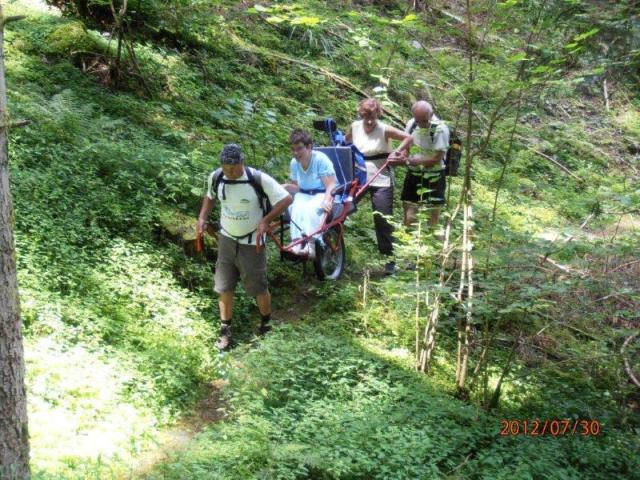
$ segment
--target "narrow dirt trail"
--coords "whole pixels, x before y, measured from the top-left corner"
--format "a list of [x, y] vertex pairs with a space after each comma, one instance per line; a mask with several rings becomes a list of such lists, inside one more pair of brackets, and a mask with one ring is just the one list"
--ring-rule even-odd
[[167, 461], [170, 455], [187, 449], [195, 436], [201, 432], [208, 426], [222, 421], [226, 418], [227, 408], [223, 395], [223, 391], [227, 384], [226, 380], [216, 380], [209, 385], [209, 391], [205, 398], [199, 402], [190, 416], [183, 419], [176, 425], [163, 432], [157, 440], [158, 448], [141, 455], [136, 461], [129, 475], [119, 478], [126, 479], [151, 478], [148, 477], [156, 466]]
[[[157, 440], [157, 448], [142, 455], [137, 459], [129, 475], [120, 478], [124, 480], [149, 478], [155, 467], [167, 461], [170, 455], [186, 450], [197, 435], [208, 427], [219, 422], [225, 421], [229, 407], [224, 398], [224, 389], [229, 383], [225, 380], [216, 380], [209, 385], [209, 390], [205, 398], [198, 402], [191, 415], [183, 419], [179, 423], [163, 432]], [[275, 325], [299, 323], [304, 320], [306, 315], [317, 301], [317, 296], [312, 286], [301, 285], [292, 294], [290, 298], [297, 298], [296, 302], [287, 306], [274, 309], [273, 316]], [[238, 358], [234, 359], [234, 363], [239, 362]]]

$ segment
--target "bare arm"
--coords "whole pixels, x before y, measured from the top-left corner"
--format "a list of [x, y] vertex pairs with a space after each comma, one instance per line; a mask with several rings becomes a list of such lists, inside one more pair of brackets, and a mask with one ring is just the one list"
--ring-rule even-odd
[[328, 176], [322, 176], [321, 179], [325, 188], [325, 195], [322, 206], [324, 210], [328, 212], [331, 211], [332, 206], [333, 202], [333, 197], [331, 193], [337, 182], [335, 174]]
[[299, 187], [297, 182], [294, 180], [289, 180], [289, 182], [284, 184], [283, 183], [283, 187], [289, 192], [289, 194], [293, 195], [299, 191]]
[[412, 136], [409, 134], [401, 130], [394, 127], [388, 126], [385, 131], [385, 140], [393, 139], [401, 142], [398, 148], [395, 149], [396, 153], [404, 150], [408, 150], [412, 143]]
[[264, 234], [268, 232], [270, 223], [277, 217], [281, 215], [288, 206], [293, 202], [293, 197], [290, 195], [287, 196], [275, 204], [270, 212], [261, 219], [256, 229], [256, 240], [257, 238], [256, 246], [259, 250], [264, 244], [263, 238]]
[[197, 235], [201, 235], [204, 230], [204, 224], [206, 223], [207, 219], [215, 205], [215, 200], [210, 198], [205, 195], [199, 215], [196, 229]]
[[288, 196], [284, 198], [275, 204], [272, 209], [268, 214], [263, 217], [262, 221], [266, 223], [267, 225], [273, 220], [277, 217], [281, 215], [284, 211], [293, 201], [292, 195], [288, 195]]
[[430, 167], [439, 164], [444, 158], [445, 152], [441, 151], [437, 151], [434, 155], [428, 156], [419, 154], [408, 157], [406, 161], [407, 166], [421, 166]]
[[413, 142], [413, 137], [407, 133], [394, 127], [389, 126], [385, 131], [385, 140], [394, 139], [401, 142], [399, 146], [391, 152], [389, 157], [391, 161], [391, 165], [394, 166], [405, 163], [408, 152]]

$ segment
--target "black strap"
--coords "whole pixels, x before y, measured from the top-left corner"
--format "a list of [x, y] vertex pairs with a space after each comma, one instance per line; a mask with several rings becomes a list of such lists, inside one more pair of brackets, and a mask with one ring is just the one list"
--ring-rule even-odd
[[416, 170], [408, 169], [408, 173], [413, 176], [420, 177], [424, 179], [429, 178], [435, 178], [440, 176], [445, 173], [446, 169], [432, 170]]
[[368, 161], [376, 160], [387, 159], [390, 153], [380, 153], [378, 154], [377, 154], [369, 156], [364, 156], [364, 159]]
[[240, 240], [247, 239], [249, 244], [251, 244], [253, 233], [257, 230], [255, 229], [253, 230], [247, 234], [246, 235], [238, 236], [231, 234], [225, 229], [221, 227], [221, 230], [223, 230], [227, 236], [231, 237], [239, 243]]
[[299, 188], [299, 192], [304, 194], [311, 195], [315, 195], [319, 193], [325, 193], [326, 189], [307, 189]]
[[222, 199], [226, 201], [226, 195], [225, 184], [249, 184], [253, 187], [257, 197], [259, 205], [264, 215], [266, 215], [270, 209], [270, 202], [262, 186], [261, 176], [262, 172], [245, 166], [245, 173], [247, 176], [247, 180], [231, 180], [224, 177], [222, 169], [219, 169], [214, 172], [214, 177], [213, 181], [214, 187], [213, 192], [216, 196], [221, 182], [223, 184], [222, 195]]
[[[434, 140], [435, 134], [436, 128], [437, 130], [437, 125], [431, 122], [430, 126], [429, 131], [432, 143]], [[414, 118], [413, 120], [412, 118], [412, 122], [408, 132], [410, 135], [414, 132], [418, 125]]]
[[[379, 160], [384, 159], [386, 160], [390, 154], [391, 153], [380, 153], [375, 155], [369, 156], [364, 156], [365, 161]], [[388, 165], [384, 168], [385, 172], [391, 172], [391, 167]]]
[[[223, 185], [222, 194], [223, 199], [226, 200], [226, 191], [225, 186], [228, 184], [251, 184], [255, 187], [252, 182], [252, 177], [249, 177], [249, 169], [245, 167], [245, 172], [248, 178], [247, 180], [233, 180], [226, 178], [221, 175], [217, 182], [218, 186], [221, 181]], [[217, 184], [216, 186], [216, 195], [217, 193]]]
[[[216, 198], [218, 194], [218, 189], [223, 177], [223, 172], [221, 168], [219, 168], [213, 172], [213, 180], [212, 185], [213, 183], [212, 193]], [[224, 195], [224, 190], [223, 193], [223, 199], [227, 199]]]
[[266, 210], [266, 202], [268, 198], [262, 186], [261, 177], [261, 172], [250, 168], [245, 169], [247, 175], [248, 181], [253, 187], [255, 191], [259, 201], [260, 206], [263, 211], [263, 215], [267, 213]]

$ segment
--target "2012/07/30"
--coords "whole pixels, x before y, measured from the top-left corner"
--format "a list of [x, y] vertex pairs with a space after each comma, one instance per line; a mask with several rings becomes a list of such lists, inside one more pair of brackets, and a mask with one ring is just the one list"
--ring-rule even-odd
[[507, 436], [525, 435], [530, 436], [552, 436], [554, 437], [567, 435], [596, 436], [600, 435], [602, 430], [600, 421], [596, 419], [549, 419], [543, 420], [535, 419], [531, 420], [523, 419], [502, 419], [501, 424], [500, 436]]

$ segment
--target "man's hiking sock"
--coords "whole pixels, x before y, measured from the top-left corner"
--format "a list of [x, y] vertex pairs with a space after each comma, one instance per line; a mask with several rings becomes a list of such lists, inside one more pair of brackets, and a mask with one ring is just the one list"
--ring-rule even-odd
[[221, 321], [220, 336], [216, 346], [219, 350], [223, 351], [227, 350], [230, 346], [231, 342], [231, 319], [225, 321]]

